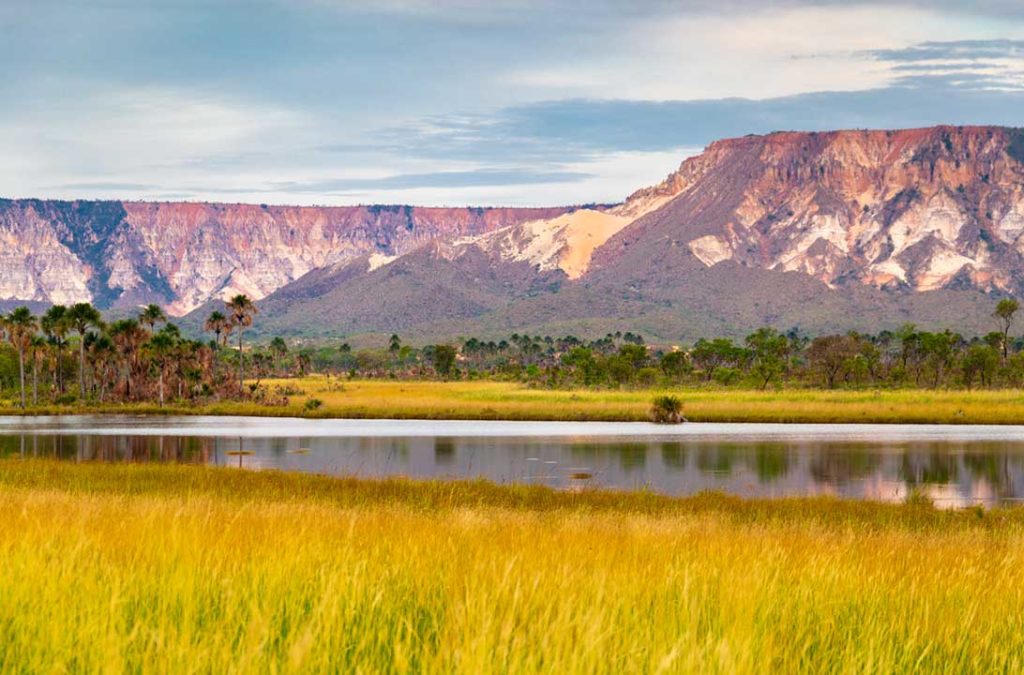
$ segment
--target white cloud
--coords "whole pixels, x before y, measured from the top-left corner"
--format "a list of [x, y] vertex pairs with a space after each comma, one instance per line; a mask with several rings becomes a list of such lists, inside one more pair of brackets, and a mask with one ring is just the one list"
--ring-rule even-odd
[[674, 17], [641, 18], [625, 24], [619, 32], [594, 36], [589, 51], [567, 50], [563, 62], [546, 68], [513, 69], [509, 78], [519, 85], [568, 96], [658, 100], [739, 97], [759, 99], [814, 91], [866, 89], [886, 85], [894, 76], [889, 65], [864, 58], [864, 52], [880, 49], [897, 49], [928, 40], [986, 39], [1024, 34], [1024, 28], [1019, 23], [978, 19], [968, 22], [961, 16], [919, 8], [852, 5], [823, 7], [800, 7], [729, 14], [681, 14]]

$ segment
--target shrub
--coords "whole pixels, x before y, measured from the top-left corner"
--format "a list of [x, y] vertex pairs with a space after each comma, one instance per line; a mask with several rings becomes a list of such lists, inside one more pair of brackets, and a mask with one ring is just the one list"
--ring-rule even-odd
[[669, 395], [655, 397], [650, 412], [650, 417], [653, 422], [661, 424], [677, 424], [685, 421], [682, 415], [682, 402], [679, 398]]
[[305, 401], [303, 408], [306, 411], [314, 411], [322, 407], [323, 401], [317, 398], [311, 398]]

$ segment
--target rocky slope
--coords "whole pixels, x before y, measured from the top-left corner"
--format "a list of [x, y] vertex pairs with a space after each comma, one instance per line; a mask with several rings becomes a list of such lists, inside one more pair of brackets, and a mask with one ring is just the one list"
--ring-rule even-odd
[[667, 261], [690, 255], [709, 267], [727, 260], [747, 267], [804, 273], [834, 287], [856, 283], [879, 287], [925, 291], [951, 287], [1019, 293], [1024, 289], [1024, 131], [988, 127], [941, 127], [902, 131], [845, 131], [826, 133], [780, 133], [715, 142], [700, 156], [685, 162], [671, 180], [681, 188], [677, 197], [609, 242], [597, 257], [596, 266], [608, 266], [649, 253]]
[[[894, 326], [906, 321], [971, 330], [990, 329], [991, 294], [1024, 293], [1024, 131], [988, 127], [940, 127], [920, 130], [769, 134], [715, 142], [657, 186], [635, 192], [623, 205], [609, 209], [585, 210], [516, 225], [420, 250], [402, 258], [369, 262], [334, 279], [321, 273], [318, 291], [303, 296], [304, 312], [326, 288], [343, 331], [413, 329], [433, 334], [512, 328], [582, 327], [619, 322], [669, 337], [745, 329], [764, 324], [813, 330]], [[406, 300], [428, 286], [437, 294], [455, 298], [472, 286], [492, 288], [487, 302], [411, 306]], [[299, 299], [285, 290], [269, 298], [278, 329], [300, 320], [286, 305]], [[365, 309], [382, 300], [391, 309], [386, 319]], [[513, 274], [520, 282], [488, 285], [482, 271], [497, 279]], [[531, 284], [522, 280], [530, 270], [536, 276]]]
[[171, 314], [183, 315], [211, 299], [244, 292], [257, 300], [313, 270], [370, 254], [398, 256], [434, 239], [451, 239], [484, 233], [525, 221], [560, 215], [565, 209], [529, 209], [423, 208], [403, 206], [299, 207], [195, 203], [75, 202], [32, 200], [0, 200], [0, 300], [48, 303], [94, 302], [101, 307], [126, 307], [153, 301], [166, 306]]

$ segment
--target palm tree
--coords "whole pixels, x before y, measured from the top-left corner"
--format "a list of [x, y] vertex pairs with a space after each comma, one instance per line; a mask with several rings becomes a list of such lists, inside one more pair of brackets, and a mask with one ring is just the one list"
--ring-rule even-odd
[[78, 303], [67, 310], [67, 320], [72, 329], [79, 333], [79, 352], [80, 360], [79, 371], [80, 397], [84, 400], [86, 395], [85, 380], [85, 336], [91, 329], [100, 327], [102, 322], [100, 313], [89, 303]]
[[148, 337], [147, 333], [134, 318], [115, 321], [111, 326], [109, 333], [123, 360], [125, 369], [125, 398], [130, 399], [134, 390], [133, 374], [138, 370], [139, 350]]
[[139, 323], [148, 327], [151, 334], [155, 329], [155, 324], [166, 321], [166, 317], [162, 309], [157, 304], [148, 304], [142, 311], [139, 316]]
[[252, 325], [254, 315], [258, 313], [258, 309], [246, 295], [240, 293], [225, 303], [233, 327], [238, 329], [239, 383], [239, 391], [243, 390], [244, 380], [243, 333], [245, 328]]
[[276, 361], [275, 367], [279, 374], [282, 370], [282, 362], [288, 351], [287, 344], [283, 338], [279, 336], [275, 336], [269, 345], [270, 350], [274, 356]]
[[42, 336], [34, 335], [29, 344], [29, 349], [31, 354], [33, 367], [33, 380], [32, 384], [33, 394], [33, 404], [38, 406], [38, 378], [40, 365], [44, 362], [47, 350], [47, 342]]
[[87, 340], [90, 359], [92, 363], [93, 379], [92, 388], [98, 395], [99, 401], [103, 402], [108, 384], [116, 378], [115, 374], [110, 372], [112, 367], [116, 367], [117, 353], [115, 345], [109, 335], [102, 333], [90, 333]]
[[63, 367], [63, 349], [66, 344], [66, 336], [69, 329], [67, 314], [67, 307], [60, 305], [53, 305], [46, 311], [41, 320], [41, 329], [55, 347], [56, 353], [54, 375], [56, 382], [57, 392], [63, 394], [64, 390]]
[[149, 357], [158, 371], [159, 403], [162, 408], [164, 404], [165, 396], [165, 372], [168, 363], [174, 353], [178, 339], [174, 332], [164, 329], [153, 335], [146, 345], [146, 350]]
[[23, 410], [26, 406], [25, 358], [27, 349], [38, 328], [38, 320], [32, 314], [28, 307], [22, 306], [13, 310], [4, 322], [8, 340], [17, 349], [19, 361], [19, 370], [21, 405]]
[[222, 312], [214, 310], [207, 319], [204, 325], [204, 330], [215, 333], [214, 352], [212, 362], [212, 378], [215, 387], [217, 380], [217, 355], [221, 342], [221, 335], [229, 333], [231, 329], [231, 325], [228, 319]]

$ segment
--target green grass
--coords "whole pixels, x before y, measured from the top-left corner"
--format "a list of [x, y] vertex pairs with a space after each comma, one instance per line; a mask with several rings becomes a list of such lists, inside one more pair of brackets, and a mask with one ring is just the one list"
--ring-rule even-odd
[[501, 487], [485, 482], [362, 481], [196, 467], [86, 464], [1, 460], [0, 482], [0, 669], [30, 672], [133, 671], [180, 672], [767, 672], [1007, 672], [1024, 668], [1024, 510], [940, 512], [923, 505], [902, 506], [830, 500], [743, 501], [717, 494], [676, 500], [645, 493], [561, 493], [538, 487]]
[[[67, 406], [44, 406], [30, 409], [28, 414], [66, 414], [80, 412], [154, 414], [185, 414], [373, 418], [646, 421], [654, 397], [671, 393], [683, 402], [683, 414], [691, 421], [718, 422], [756, 422], [1014, 424], [1024, 423], [1024, 394], [1019, 390], [972, 391], [952, 390], [887, 390], [869, 391], [790, 389], [762, 391], [722, 389], [626, 390], [606, 391], [537, 389], [506, 382], [438, 382], [375, 380], [344, 382], [314, 376], [299, 380], [269, 381], [269, 386], [284, 385], [300, 388], [305, 394], [291, 397], [287, 406], [265, 406], [250, 402], [223, 402], [197, 406], [174, 404], [162, 408], [154, 404]], [[0, 407], [4, 415], [21, 413], [10, 401]], [[317, 409], [305, 409], [305, 402], [312, 397], [324, 402]]]

